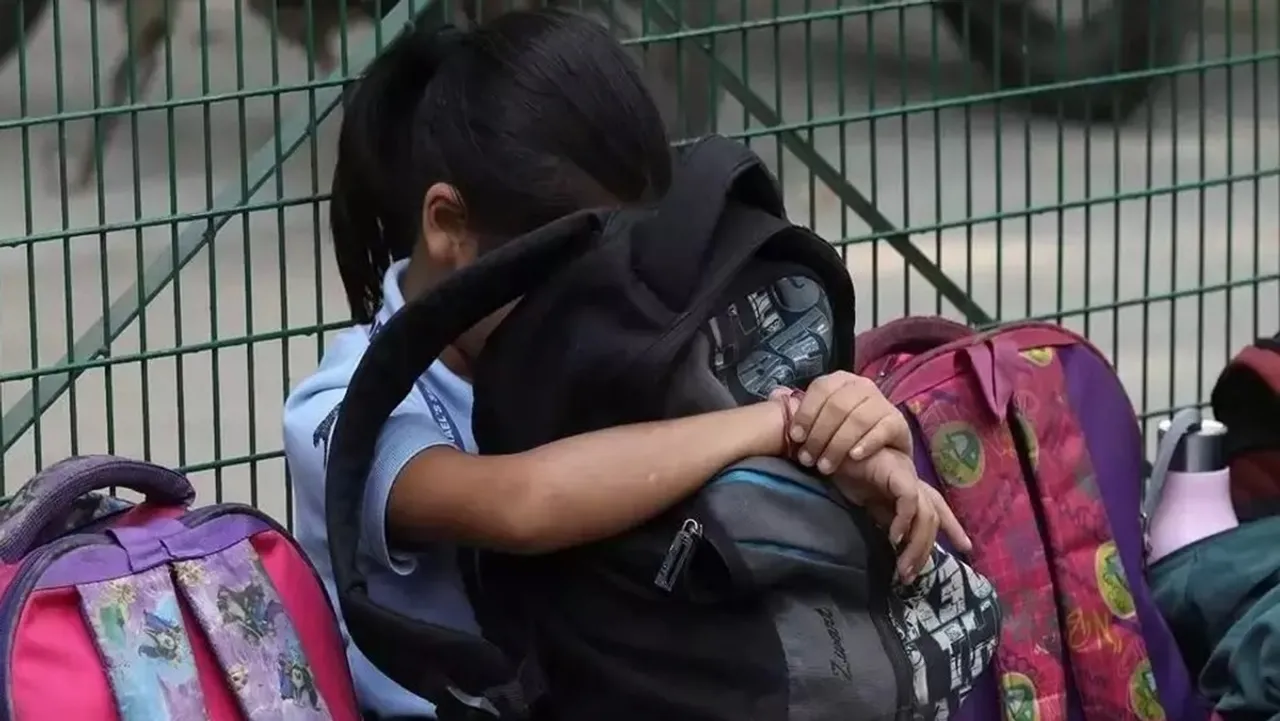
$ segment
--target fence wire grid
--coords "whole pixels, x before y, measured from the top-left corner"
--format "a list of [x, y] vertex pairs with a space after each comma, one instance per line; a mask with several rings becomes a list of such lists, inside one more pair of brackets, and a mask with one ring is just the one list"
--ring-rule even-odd
[[[680, 138], [712, 130], [748, 141], [780, 176], [791, 215], [840, 247], [859, 291], [861, 328], [908, 314], [940, 314], [980, 326], [1027, 318], [1057, 321], [1085, 334], [1112, 359], [1145, 421], [1205, 400], [1218, 370], [1244, 343], [1280, 329], [1280, 15], [1271, 0], [573, 0], [560, 3], [596, 15], [634, 49]], [[457, 20], [459, 1], [402, 0], [374, 23], [347, 1], [0, 0], [0, 209], [0, 481], [9, 492], [41, 468], [69, 454], [106, 452], [148, 459], [190, 471], [203, 501], [243, 501], [291, 522], [291, 501], [280, 445], [280, 406], [288, 389], [316, 366], [328, 334], [350, 322], [328, 244], [326, 203], [343, 87], [405, 23]], [[319, 75], [317, 18], [337, 14], [337, 71]], [[125, 102], [110, 108], [111, 73], [122, 57]], [[144, 39], [159, 28], [156, 71], [147, 84]], [[78, 169], [87, 156], [99, 167], [84, 183]], [[120, 130], [107, 142], [102, 129], [115, 117]]]

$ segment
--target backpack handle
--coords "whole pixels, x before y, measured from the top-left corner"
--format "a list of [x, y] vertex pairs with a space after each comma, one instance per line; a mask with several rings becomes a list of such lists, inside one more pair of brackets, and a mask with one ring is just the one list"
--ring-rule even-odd
[[384, 607], [371, 598], [366, 577], [357, 564], [364, 491], [379, 434], [388, 417], [413, 388], [415, 382], [454, 340], [485, 318], [526, 294], [590, 245], [605, 221], [599, 212], [583, 211], [560, 219], [487, 253], [472, 265], [457, 272], [426, 295], [407, 304], [383, 326], [366, 351], [350, 381], [330, 441], [325, 484], [328, 543], [339, 604], [351, 638], [374, 665], [402, 687], [440, 706], [457, 704], [454, 688], [475, 697], [515, 677], [515, 667], [500, 649], [469, 634], [422, 622]]
[[124, 488], [142, 494], [150, 504], [187, 506], [195, 499], [195, 492], [188, 479], [176, 471], [147, 462], [106, 455], [86, 455], [67, 458], [42, 470], [9, 499], [7, 504], [0, 512], [0, 563], [15, 563], [33, 550], [45, 537], [45, 529], [67, 517], [77, 500], [89, 493], [115, 487]]
[[886, 356], [898, 353], [918, 354], [973, 335], [975, 331], [964, 324], [939, 316], [908, 316], [860, 333], [856, 340], [857, 347], [855, 372], [861, 373], [870, 365]]
[[658, 205], [656, 213], [636, 227], [637, 241], [633, 246], [633, 269], [671, 310], [683, 311], [697, 285], [696, 279], [704, 270], [713, 234], [730, 200], [735, 199], [785, 220], [785, 210], [777, 182], [759, 157], [745, 145], [718, 135], [709, 135], [677, 155], [671, 187]]

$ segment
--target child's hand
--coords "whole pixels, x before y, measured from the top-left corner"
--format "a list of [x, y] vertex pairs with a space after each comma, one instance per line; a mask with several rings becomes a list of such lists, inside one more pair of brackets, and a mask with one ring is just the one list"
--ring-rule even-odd
[[791, 427], [788, 432], [790, 440], [797, 445], [795, 460], [806, 467], [814, 467], [825, 476], [833, 473], [847, 460], [863, 460], [887, 447], [911, 455], [911, 433], [903, 416], [883, 395], [871, 380], [851, 373], [840, 371], [820, 377], [810, 385], [797, 405], [792, 401]]
[[898, 576], [905, 583], [910, 583], [929, 560], [939, 529], [944, 532], [960, 552], [968, 552], [973, 545], [938, 491], [918, 478], [911, 457], [897, 450], [885, 449], [862, 461], [848, 460], [842, 464], [834, 478], [834, 485], [852, 502], [867, 508], [878, 522], [889, 527], [889, 536], [898, 552]]

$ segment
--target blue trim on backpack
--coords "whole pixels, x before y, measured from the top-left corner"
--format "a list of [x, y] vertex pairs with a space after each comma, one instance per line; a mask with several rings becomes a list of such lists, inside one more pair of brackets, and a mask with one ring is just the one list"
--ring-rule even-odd
[[803, 484], [778, 476], [747, 468], [735, 468], [727, 471], [712, 480], [712, 484], [744, 483], [765, 487], [786, 494], [815, 498], [819, 498], [843, 509], [843, 505], [828, 495]]
[[[782, 494], [810, 498], [819, 498], [841, 509], [846, 510], [842, 504], [828, 495], [804, 484], [779, 476], [748, 468], [733, 468], [712, 480], [712, 485], [723, 484], [744, 484], [760, 486]], [[835, 566], [847, 566], [848, 563], [834, 556], [809, 548], [803, 548], [760, 539], [735, 539], [734, 543], [739, 546], [775, 554], [791, 556], [812, 562]]]

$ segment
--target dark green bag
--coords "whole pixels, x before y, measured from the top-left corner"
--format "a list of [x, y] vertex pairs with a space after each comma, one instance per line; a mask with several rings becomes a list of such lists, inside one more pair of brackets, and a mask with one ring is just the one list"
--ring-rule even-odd
[[1280, 536], [1280, 518], [1275, 516], [1248, 523], [1189, 545], [1155, 562], [1148, 570], [1149, 583], [1157, 603], [1168, 622], [1192, 674], [1198, 677], [1200, 691], [1212, 701], [1225, 721], [1237, 719], [1271, 719], [1280, 714], [1280, 654]]

